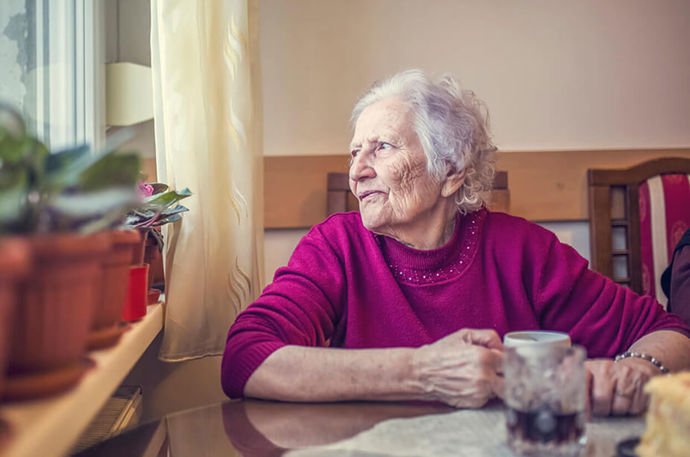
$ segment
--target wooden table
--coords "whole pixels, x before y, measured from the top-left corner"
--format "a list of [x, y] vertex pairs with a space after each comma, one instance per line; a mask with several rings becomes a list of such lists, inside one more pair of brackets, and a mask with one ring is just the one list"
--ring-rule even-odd
[[[359, 403], [301, 404], [246, 400], [226, 402], [170, 415], [157, 422], [146, 424], [83, 452], [80, 456], [155, 456], [159, 455], [246, 456], [279, 456], [293, 449], [296, 456], [339, 456], [428, 455], [441, 456], [450, 455], [495, 456], [512, 455], [506, 446], [502, 404], [493, 404], [481, 410], [458, 410], [438, 405], [401, 403]], [[588, 449], [583, 455], [601, 457], [615, 456], [615, 445], [624, 438], [641, 434], [645, 421], [640, 417], [598, 419], [588, 424]]]

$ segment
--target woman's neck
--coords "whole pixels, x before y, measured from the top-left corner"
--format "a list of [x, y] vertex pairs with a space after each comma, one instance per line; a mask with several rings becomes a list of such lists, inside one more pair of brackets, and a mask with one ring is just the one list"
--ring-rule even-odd
[[457, 210], [453, 202], [453, 205], [443, 208], [435, 214], [430, 214], [420, 218], [416, 224], [407, 225], [398, 230], [386, 235], [409, 247], [419, 250], [430, 250], [437, 249], [444, 245], [452, 238], [455, 227]]

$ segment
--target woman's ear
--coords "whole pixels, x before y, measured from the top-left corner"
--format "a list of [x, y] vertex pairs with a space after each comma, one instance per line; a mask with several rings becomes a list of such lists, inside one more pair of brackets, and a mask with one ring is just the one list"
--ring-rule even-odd
[[450, 171], [443, 184], [441, 190], [441, 195], [444, 197], [449, 197], [455, 194], [457, 191], [464, 183], [466, 174], [464, 169], [458, 172]]

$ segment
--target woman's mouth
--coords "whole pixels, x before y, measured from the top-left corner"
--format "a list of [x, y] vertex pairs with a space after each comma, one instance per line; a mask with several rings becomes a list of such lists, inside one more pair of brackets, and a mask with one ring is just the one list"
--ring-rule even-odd
[[365, 191], [361, 193], [360, 193], [358, 198], [359, 198], [360, 201], [362, 201], [369, 197], [379, 194], [380, 194], [384, 193], [380, 191]]

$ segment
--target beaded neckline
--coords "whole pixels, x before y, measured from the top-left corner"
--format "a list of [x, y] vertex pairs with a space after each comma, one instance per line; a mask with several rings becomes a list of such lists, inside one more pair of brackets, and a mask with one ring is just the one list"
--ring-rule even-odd
[[419, 285], [438, 283], [461, 275], [465, 270], [476, 253], [480, 230], [486, 214], [486, 210], [482, 209], [464, 216], [458, 214], [456, 221], [455, 229], [450, 241], [440, 248], [428, 251], [416, 250], [388, 237], [376, 236], [387, 264], [391, 272], [398, 283], [403, 283]]

